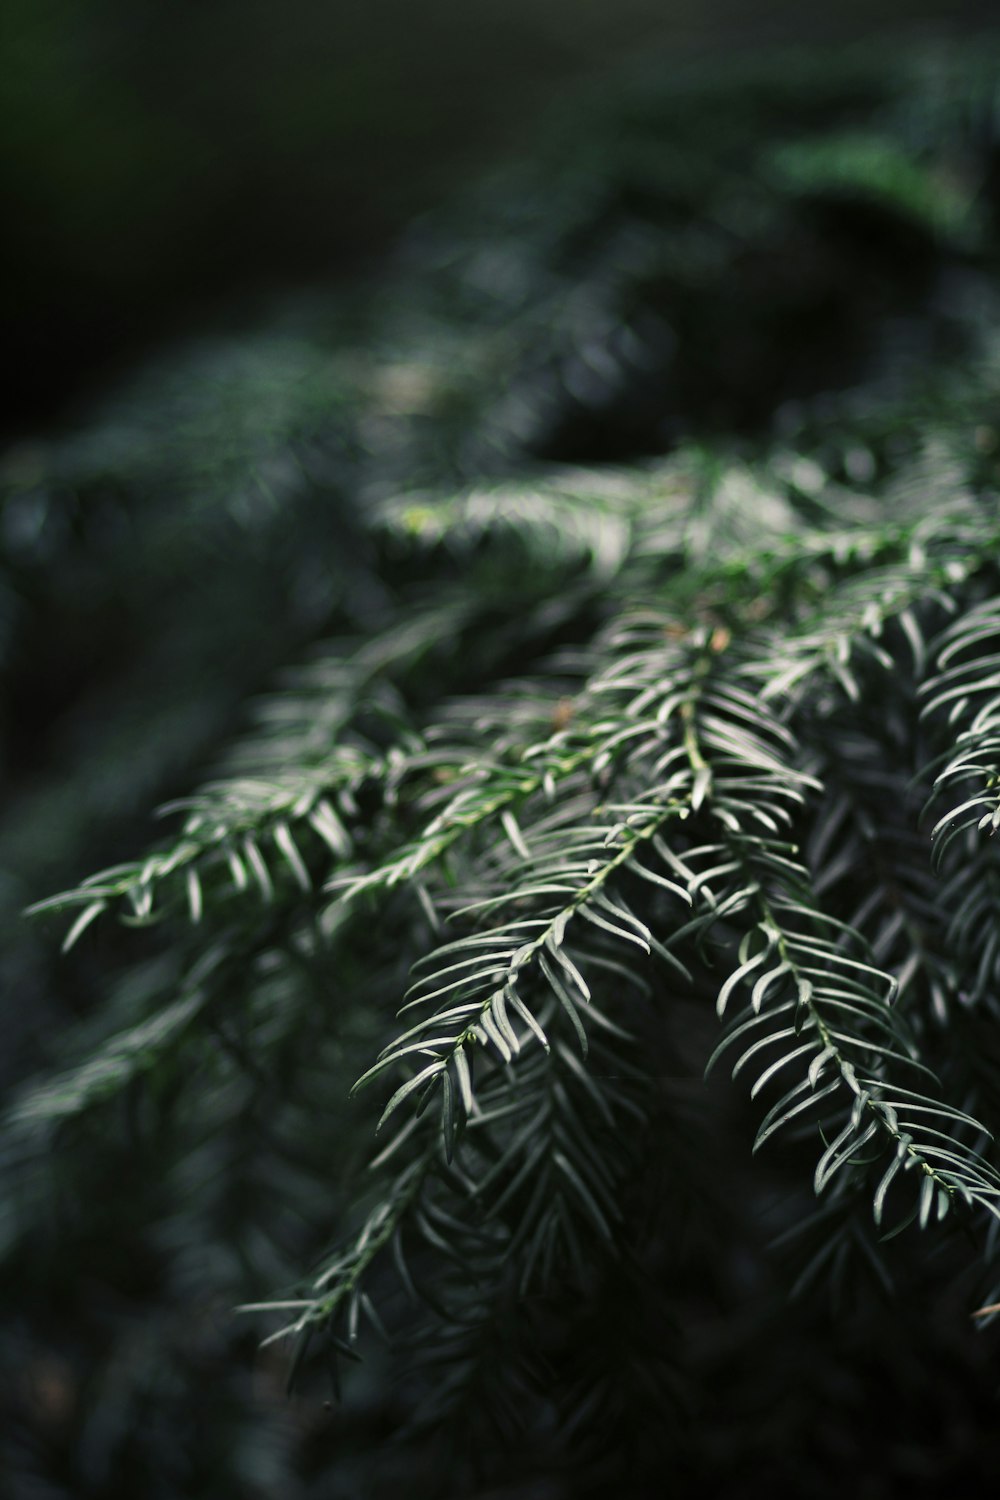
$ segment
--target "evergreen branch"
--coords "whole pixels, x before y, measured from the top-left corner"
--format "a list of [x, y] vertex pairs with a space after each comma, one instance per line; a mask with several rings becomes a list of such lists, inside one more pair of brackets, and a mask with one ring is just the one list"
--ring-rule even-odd
[[815, 676], [828, 676], [835, 680], [852, 703], [861, 698], [858, 672], [860, 664], [877, 664], [891, 670], [892, 659], [879, 641], [889, 621], [899, 619], [911, 628], [913, 606], [933, 601], [950, 611], [950, 593], [993, 560], [1000, 533], [984, 516], [969, 513], [964, 503], [956, 515], [922, 519], [895, 538], [881, 566], [868, 566], [825, 593], [804, 629], [770, 640], [746, 669], [748, 679], [758, 683], [764, 701], [792, 694], [800, 697]]
[[[1000, 646], [996, 591], [997, 315], [988, 302], [999, 95], [985, 72], [936, 110], [869, 62], [827, 93], [810, 81], [688, 96], [679, 78], [661, 105], [630, 96], [611, 152], [558, 158], [558, 181], [469, 216], [461, 237], [417, 255], [412, 283], [382, 281], [366, 307], [335, 312], [336, 356], [303, 347], [271, 403], [265, 344], [250, 361], [254, 400], [201, 403], [174, 457], [187, 382], [149, 403], [152, 421], [131, 460], [105, 422], [82, 453], [60, 448], [3, 511], [4, 597], [41, 579], [36, 615], [57, 642], [68, 615], [57, 601], [74, 526], [86, 562], [101, 552], [88, 497], [110, 486], [137, 541], [131, 636], [149, 636], [148, 582], [203, 550], [212, 579], [236, 528], [255, 559], [228, 591], [247, 658], [270, 670], [319, 629], [348, 632], [279, 684], [210, 783], [175, 807], [183, 824], [165, 848], [41, 904], [70, 915], [69, 947], [103, 914], [174, 924], [159, 978], [111, 994], [83, 1062], [23, 1095], [5, 1120], [5, 1136], [65, 1145], [60, 1128], [114, 1097], [157, 1122], [150, 1180], [167, 1182], [200, 1130], [191, 1178], [226, 1179], [219, 1196], [245, 1199], [248, 1150], [279, 1113], [319, 1169], [270, 1237], [299, 1260], [340, 1225], [317, 1273], [271, 1304], [297, 1354], [320, 1332], [335, 1356], [357, 1357], [363, 1324], [404, 1340], [399, 1406], [426, 1403], [443, 1436], [486, 1442], [482, 1468], [537, 1439], [540, 1474], [567, 1493], [613, 1491], [617, 1456], [655, 1453], [628, 1481], [641, 1494], [662, 1488], [664, 1387], [643, 1393], [645, 1349], [693, 1351], [695, 1411], [730, 1365], [756, 1384], [777, 1291], [755, 1233], [808, 1218], [794, 1181], [807, 1152], [819, 1246], [796, 1275], [835, 1291], [857, 1250], [884, 1282], [877, 1235], [948, 1216], [987, 1222], [986, 1257], [1000, 1246], [1000, 1180], [988, 1142], [1000, 1108], [994, 1032], [1000, 995]], [[742, 1180], [728, 1099], [708, 1096], [703, 1130], [656, 1133], [656, 1095], [691, 1089], [701, 1053], [727, 1062], [761, 1108], [756, 1147], [776, 1136], [801, 1148]], [[282, 1256], [257, 1257], [265, 1226], [253, 1204], [219, 1231], [173, 1200], [148, 1200], [174, 1214], [195, 1261], [218, 1244], [275, 1285], [295, 1275]], [[386, 1092], [371, 1171], [343, 1192], [356, 1148], [328, 1102], [358, 1074]], [[285, 574], [296, 627], [260, 655], [258, 581]], [[206, 1056], [227, 1086], [186, 1091], [194, 1107], [173, 1142], [158, 1108]], [[663, 452], [672, 453], [621, 472], [538, 465]], [[429, 1463], [451, 1493], [474, 1493], [471, 1470]], [[828, 1418], [829, 1388], [820, 1380], [805, 1446]], [[132, 541], [111, 548], [107, 577], [120, 582]], [[293, 1190], [284, 1159], [266, 1200]], [[710, 996], [727, 1025], [713, 1052]], [[847, 371], [846, 390], [802, 394]], [[600, 1454], [601, 1415], [621, 1424]], [[441, 1353], [444, 1371], [421, 1373], [425, 1351]], [[671, 1458], [700, 1445], [673, 1431]], [[353, 568], [330, 587], [335, 554]], [[969, 1303], [990, 1314], [997, 1288]], [[935, 357], [913, 361], [912, 335]]]
[[394, 624], [346, 658], [335, 657], [306, 674], [305, 695], [274, 694], [259, 711], [267, 730], [243, 741], [232, 758], [258, 772], [211, 782], [194, 797], [169, 805], [163, 812], [188, 810], [179, 839], [167, 850], [90, 876], [79, 887], [34, 904], [31, 912], [82, 908], [63, 945], [68, 949], [100, 913], [115, 905], [126, 923], [155, 921], [154, 904], [163, 885], [174, 905], [186, 905], [192, 921], [198, 922], [204, 908], [206, 885], [211, 900], [253, 891], [270, 903], [278, 883], [308, 893], [315, 879], [299, 842], [304, 838], [339, 862], [349, 857], [354, 847], [346, 825], [355, 819], [357, 793], [362, 784], [385, 785], [390, 796], [407, 769], [407, 760], [424, 749], [416, 736], [384, 757], [352, 727], [373, 702], [385, 704], [384, 679], [387, 673], [399, 675], [413, 668], [440, 642], [443, 633], [459, 628], [466, 615], [460, 603], [439, 606]]
[[[870, 962], [860, 937], [819, 909], [802, 866], [764, 839], [743, 833], [722, 815], [722, 845], [733, 855], [729, 867], [740, 883], [722, 899], [728, 914], [755, 912], [757, 920], [743, 935], [736, 966], [719, 991], [718, 1009], [722, 1014], [735, 987], [748, 989], [750, 1016], [731, 1027], [710, 1061], [709, 1066], [738, 1039], [743, 1047], [733, 1069], [734, 1075], [762, 1053], [768, 1061], [750, 1090], [754, 1096], [791, 1063], [801, 1076], [769, 1110], [759, 1130], [755, 1150], [773, 1134], [847, 1089], [851, 1109], [817, 1166], [815, 1184], [817, 1193], [844, 1167], [858, 1164], [873, 1138], [888, 1136], [896, 1153], [873, 1199], [876, 1220], [880, 1221], [886, 1191], [900, 1164], [922, 1173], [919, 1218], [925, 1225], [937, 1189], [939, 1217], [956, 1197], [1000, 1215], [1000, 1176], [977, 1150], [927, 1124], [926, 1114], [948, 1121], [954, 1132], [967, 1127], [989, 1140], [989, 1131], [962, 1112], [934, 1097], [918, 1094], [896, 1082], [899, 1068], [926, 1070], [891, 1003], [896, 983]], [[715, 785], [716, 815], [727, 812], [725, 789]], [[697, 748], [698, 763], [711, 767], [705, 754]], [[860, 945], [862, 958], [849, 956], [853, 944]]]
[[[655, 941], [646, 926], [608, 889], [617, 873], [633, 864], [665, 825], [683, 812], [683, 803], [660, 807], [654, 803], [628, 815], [628, 821], [595, 839], [592, 828], [576, 829], [577, 841], [566, 848], [574, 830], [565, 830], [561, 866], [554, 872], [538, 868], [537, 860], [525, 860], [519, 872], [525, 881], [508, 894], [498, 895], [459, 910], [455, 919], [532, 903], [535, 915], [501, 922], [438, 950], [429, 962], [437, 964], [429, 975], [418, 980], [408, 1007], [446, 998], [446, 1007], [434, 1011], [391, 1043], [355, 1087], [360, 1088], [414, 1052], [429, 1062], [393, 1094], [379, 1125], [419, 1086], [438, 1084], [449, 1072], [454, 1078], [462, 1118], [472, 1112], [471, 1048], [488, 1045], [508, 1064], [531, 1033], [547, 1046], [544, 1030], [525, 998], [526, 985], [542, 976], [576, 1027], [582, 1050], [588, 1047], [579, 1009], [590, 1001], [590, 991], [566, 943], [568, 927], [578, 918], [648, 952]], [[518, 1035], [511, 1023], [512, 1014], [525, 1022], [529, 1032]], [[569, 853], [577, 853], [577, 862], [568, 863]]]
[[[581, 757], [596, 774], [610, 774], [616, 753], [623, 750], [625, 766], [632, 772], [639, 758], [655, 755], [654, 770], [671, 772], [665, 781], [646, 790], [638, 803], [601, 805], [582, 777], [580, 756], [559, 762], [566, 786], [580, 790], [582, 809], [569, 801], [559, 817], [519, 828], [508, 816], [513, 795], [534, 796], [553, 778], [552, 745], [562, 757], [562, 739], [549, 743], [546, 770], [527, 779], [479, 791], [475, 822], [499, 821], [514, 861], [493, 850], [497, 870], [487, 877], [487, 895], [454, 911], [452, 921], [474, 921], [473, 936], [447, 944], [428, 959], [430, 974], [416, 981], [407, 1008], [445, 1002], [389, 1045], [355, 1087], [362, 1087], [405, 1058], [418, 1054], [423, 1067], [391, 1096], [380, 1124], [418, 1088], [431, 1089], [451, 1075], [464, 1116], [473, 1105], [469, 1048], [489, 1045], [508, 1065], [525, 1040], [509, 1024], [512, 1010], [543, 1043], [545, 1034], [522, 994], [526, 982], [542, 979], [566, 1010], [586, 1051], [579, 1007], [590, 1000], [590, 992], [566, 946], [567, 929], [578, 919], [648, 953], [655, 948], [677, 972], [686, 972], [614, 890], [620, 871], [645, 868], [640, 857], [648, 846], [659, 854], [665, 827], [696, 812], [705, 793], [703, 767], [677, 765], [689, 753], [689, 709], [708, 666], [702, 635], [694, 644], [658, 641], [652, 651], [629, 653], [620, 667], [592, 684], [587, 699], [642, 689], [629, 705], [632, 713], [649, 709], [648, 674], [661, 701], [655, 715], [609, 737], [602, 723]], [[355, 882], [348, 895], [367, 884], [388, 884], [413, 872], [414, 853], [407, 848], [399, 861]], [[758, 770], [769, 763], [768, 747], [742, 723], [743, 744]], [[467, 798], [461, 794], [458, 818], [452, 803], [448, 844], [467, 829]], [[433, 823], [420, 856], [424, 864], [447, 846]], [[483, 930], [478, 922], [512, 908], [515, 916]], [[690, 894], [664, 876], [653, 879], [690, 902]], [[746, 705], [729, 703], [729, 710], [745, 716]], [[608, 813], [619, 818], [609, 826]]]
[[936, 866], [941, 867], [952, 844], [962, 848], [963, 859], [968, 857], [971, 842], [962, 836], [971, 830], [993, 834], [1000, 825], [1000, 609], [992, 598], [970, 608], [943, 633], [933, 647], [937, 672], [920, 687], [925, 700], [922, 716], [931, 724], [943, 719], [953, 744], [939, 759], [928, 808], [946, 801], [950, 804], [931, 829]]
[[463, 558], [487, 542], [509, 538], [518, 543], [523, 555], [533, 563], [565, 571], [567, 565], [580, 560], [606, 585], [620, 571], [631, 550], [634, 519], [648, 498], [645, 487], [634, 479], [605, 482], [606, 495], [592, 475], [582, 476], [576, 485], [570, 475], [562, 479], [477, 488], [461, 495], [429, 496], [409, 495], [386, 502], [377, 510], [373, 524], [406, 542], [428, 549], [442, 545]]
[[[201, 920], [207, 894], [214, 907], [224, 893], [231, 895], [255, 890], [266, 903], [275, 900], [276, 888], [289, 882], [302, 893], [311, 890], [314, 881], [303, 849], [304, 836], [339, 860], [349, 853], [352, 845], [342, 812], [353, 805], [353, 794], [362, 782], [379, 776], [381, 760], [352, 745], [339, 747], [323, 768], [270, 781], [237, 780], [211, 784], [196, 796], [163, 810], [189, 809], [179, 841], [165, 851], [101, 871], [75, 888], [34, 904], [30, 913], [81, 909], [62, 946], [68, 951], [93, 919], [114, 905], [128, 925], [143, 925], [159, 919], [166, 908], [186, 905], [192, 923]], [[331, 799], [341, 801], [340, 814]]]
[[[520, 1295], [544, 1290], [570, 1265], [581, 1276], [590, 1257], [584, 1249], [585, 1237], [595, 1234], [610, 1248], [619, 1211], [614, 1197], [629, 1154], [620, 1126], [641, 1113], [625, 1085], [642, 1079], [599, 1041], [600, 1085], [581, 1066], [561, 1034], [566, 1024], [551, 1001], [544, 1021], [555, 1043], [512, 1076], [503, 1069], [492, 1070], [479, 1094], [478, 1106], [449, 1144], [425, 1117], [411, 1119], [371, 1165], [384, 1180], [388, 1164], [404, 1159], [380, 1191], [359, 1232], [329, 1258], [307, 1296], [251, 1305], [242, 1311], [293, 1311], [298, 1315], [269, 1337], [304, 1337], [322, 1327], [345, 1352], [357, 1343], [361, 1313], [378, 1329], [383, 1325], [369, 1292], [377, 1265], [390, 1252], [397, 1279], [414, 1302], [423, 1301], [440, 1320], [465, 1327], [477, 1326], [513, 1279]], [[435, 1259], [432, 1279], [417, 1286], [409, 1267], [426, 1253]], [[446, 1083], [442, 1110], [449, 1108]], [[473, 1305], [465, 1294], [474, 1287]]]

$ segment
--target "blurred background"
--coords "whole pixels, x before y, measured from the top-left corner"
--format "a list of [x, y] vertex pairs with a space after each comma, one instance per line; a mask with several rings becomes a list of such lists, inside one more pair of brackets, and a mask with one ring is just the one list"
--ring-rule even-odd
[[[366, 632], [398, 584], [357, 534], [357, 508], [402, 489], [515, 471], [526, 462], [631, 462], [689, 436], [735, 431], [754, 442], [780, 407], [786, 440], [827, 460], [830, 433], [866, 474], [920, 423], [880, 405], [860, 448], [850, 435], [859, 409], [799, 410], [797, 398], [869, 376], [888, 400], [918, 365], [965, 358], [983, 328], [1000, 329], [996, 250], [1000, 217], [1000, 94], [986, 65], [974, 96], [932, 79], [926, 94], [959, 144], [937, 152], [938, 116], [913, 119], [879, 76], [911, 40], [942, 60], [997, 20], [987, 0], [844, 0], [825, 8], [783, 0], [90, 0], [6, 0], [0, 11], [1, 316], [8, 389], [0, 415], [0, 924], [0, 1084], [13, 1091], [38, 1069], [83, 1056], [96, 1036], [140, 1020], [171, 994], [186, 956], [109, 928], [61, 962], [58, 923], [22, 920], [25, 905], [151, 843], [150, 808], [189, 791], [247, 719], [245, 705], [322, 636]], [[296, 1276], [328, 1232], [340, 1179], [359, 1150], [322, 1111], [372, 1043], [362, 1030], [346, 1055], [322, 1053], [307, 1027], [289, 1049], [286, 1135], [307, 1160], [271, 1148], [235, 1070], [215, 1076], [179, 1122], [185, 1064], [157, 1090], [136, 1089], [59, 1130], [47, 1175], [10, 1160], [20, 1188], [0, 1217], [0, 1500], [260, 1495], [274, 1500], [438, 1493], [397, 1459], [373, 1460], [403, 1416], [375, 1361], [343, 1415], [284, 1399], [282, 1359], [256, 1355], [257, 1330], [231, 1317], [233, 1303]], [[716, 1323], [691, 1335], [692, 1377], [728, 1495], [754, 1495], [740, 1427], [711, 1409], [720, 1379], [750, 1411], [757, 1449], [794, 1447], [810, 1493], [842, 1493], [845, 1470], [871, 1456], [860, 1424], [874, 1393], [899, 1385], [892, 1478], [859, 1493], [932, 1495], [964, 1472], [968, 1493], [996, 1449], [995, 1373], [984, 1350], [955, 1335], [966, 1305], [942, 1272], [908, 1288], [941, 1304], [927, 1326], [862, 1300], [851, 1317], [787, 1327], [783, 1282], [757, 1236], [748, 1249], [782, 1353], [761, 1385], [746, 1352], [769, 1327]], [[698, 88], [793, 46], [795, 63], [762, 88], [702, 129]], [[755, 159], [753, 131], [825, 128], [825, 109], [852, 134], [844, 155]], [[634, 73], [648, 92], [614, 140], [600, 114]], [[779, 1404], [802, 1360], [821, 1347], [831, 1356], [795, 1410]], [[628, 367], [618, 391], [593, 393], [594, 344]], [[553, 1477], [480, 1495], [535, 1500], [580, 1493]], [[725, 213], [687, 233], [711, 187]], [[843, 86], [821, 82], [842, 47], [852, 48]], [[761, 1191], [736, 1172], [732, 1204], [759, 1203]], [[277, 1202], [274, 1245], [261, 1231], [261, 1203]], [[631, 355], [614, 341], [626, 320], [636, 337]]]
[[960, 33], [992, 19], [989, 0], [841, 0], [833, 6], [804, 7], [793, 0], [427, 0], [288, 0], [279, 11], [262, 0], [87, 0], [7, 0], [0, 17], [3, 238], [0, 304], [9, 387], [0, 421], [7, 435], [58, 417], [159, 339], [253, 317], [267, 293], [368, 271], [408, 218], [432, 207], [491, 160], [531, 153], [542, 119], [576, 85], [659, 48], [665, 64], [699, 55], [730, 56], [796, 41], [815, 44], [933, 30]]

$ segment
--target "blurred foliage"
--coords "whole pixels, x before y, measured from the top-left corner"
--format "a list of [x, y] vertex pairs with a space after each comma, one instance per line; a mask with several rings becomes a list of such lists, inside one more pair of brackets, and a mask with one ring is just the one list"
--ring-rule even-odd
[[[996, 1327], [975, 1338], [967, 1314], [995, 1294], [996, 1263], [978, 1263], [966, 1230], [879, 1242], [868, 1202], [839, 1189], [814, 1205], [815, 1134], [746, 1161], [761, 1113], [718, 1076], [699, 1081], [717, 1032], [710, 976], [680, 996], [654, 975], [654, 1006], [622, 984], [616, 1017], [639, 1033], [637, 1054], [592, 1027], [590, 1075], [575, 1057], [565, 998], [558, 1082], [586, 1127], [561, 1168], [577, 1197], [562, 1281], [519, 1299], [447, 1200], [430, 1200], [413, 1273], [432, 1303], [429, 1325], [406, 1315], [401, 1278], [378, 1263], [356, 1317], [394, 1325], [396, 1348], [365, 1338], [363, 1364], [328, 1372], [315, 1357], [334, 1311], [310, 1288], [333, 1242], [348, 1259], [394, 1183], [367, 1171], [375, 1112], [346, 1094], [381, 1048], [452, 880], [517, 893], [520, 826], [505, 819], [520, 746], [585, 747], [592, 681], [617, 613], [655, 605], [677, 616], [658, 648], [727, 662], [730, 638], [774, 624], [772, 654], [738, 660], [796, 685], [810, 651], [836, 664], [832, 688], [794, 699], [795, 725], [832, 797], [807, 852], [833, 911], [862, 929], [884, 971], [914, 990], [910, 1021], [956, 1105], [997, 1123], [996, 945], [975, 949], [995, 868], [963, 825], [944, 871], [957, 926], [947, 927], [909, 837], [910, 781], [948, 734], [915, 729], [917, 684], [972, 647], [947, 633], [946, 591], [971, 642], [995, 638], [1000, 80], [995, 49], [935, 48], [894, 58], [804, 52], [701, 69], [650, 65], [551, 128], [526, 165], [507, 169], [409, 232], [381, 279], [278, 307], [261, 331], [180, 346], [130, 379], [77, 430], [8, 450], [0, 518], [0, 627], [8, 804], [0, 821], [0, 896], [13, 938], [3, 959], [12, 1086], [4, 1140], [3, 1280], [8, 1299], [0, 1452], [20, 1494], [564, 1496], [676, 1490], [881, 1495], [985, 1492], [998, 1461]], [[284, 1288], [318, 1330], [286, 1404], [287, 1355], [231, 1309]], [[69, 890], [65, 916], [16, 927], [18, 909], [145, 844], [143, 810], [164, 797], [183, 801], [158, 849]], [[482, 825], [479, 863], [448, 865], [449, 843]], [[755, 726], [792, 787], [804, 766], [784, 763], [761, 699]], [[469, 756], [500, 780], [462, 802]], [[462, 1243], [460, 1274], [438, 1270], [434, 1239]], [[862, 649], [875, 606], [891, 671]], [[354, 907], [321, 894], [336, 871], [356, 884]], [[614, 1198], [616, 1258], [597, 1252], [607, 1211]], [[892, 878], [859, 876], [877, 848], [893, 860]], [[990, 681], [975, 678], [954, 713], [981, 706]], [[586, 962], [617, 962], [607, 933]], [[433, 1321], [439, 1291], [463, 1317]], [[477, 1088], [503, 1076], [477, 1057]], [[926, 925], [938, 946], [913, 956]], [[73, 959], [55, 952], [72, 923]]]
[[532, 152], [546, 101], [570, 79], [604, 70], [609, 61], [660, 41], [683, 53], [695, 46], [869, 34], [874, 27], [932, 16], [955, 27], [991, 19], [987, 0], [844, 0], [827, 12], [805, 12], [790, 0], [676, 0], [475, 0], [426, 0], [419, 8], [400, 0], [289, 0], [279, 13], [259, 0], [216, 0], [202, 5], [141, 0], [7, 0], [0, 13], [0, 42], [7, 64], [0, 79], [0, 187], [5, 205], [0, 312], [8, 363], [16, 371], [0, 419], [5, 435], [51, 416], [91, 389], [95, 370], [112, 370], [178, 329], [247, 318], [262, 292], [368, 264], [409, 216], [436, 204], [461, 174], [501, 153]]

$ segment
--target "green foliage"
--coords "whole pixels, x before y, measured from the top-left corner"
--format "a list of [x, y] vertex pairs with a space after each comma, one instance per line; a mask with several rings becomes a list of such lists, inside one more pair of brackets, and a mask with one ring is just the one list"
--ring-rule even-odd
[[[23, 1268], [46, 1208], [31, 1152], [86, 1163], [118, 1102], [152, 1176], [197, 1199], [170, 1274], [239, 1296], [270, 1344], [288, 1342], [291, 1383], [314, 1401], [323, 1352], [336, 1387], [347, 1358], [339, 1474], [366, 1493], [470, 1494], [487, 1473], [548, 1495], [603, 1493], [622, 1476], [644, 1495], [670, 1463], [693, 1490], [732, 1481], [750, 1456], [772, 1482], [839, 1493], [850, 1424], [871, 1393], [830, 1394], [867, 1319], [875, 1387], [899, 1370], [961, 1346], [955, 1326], [998, 1296], [1000, 879], [1000, 634], [996, 403], [1000, 390], [993, 162], [999, 137], [991, 59], [956, 67], [915, 64], [887, 83], [865, 65], [807, 62], [779, 73], [628, 95], [539, 206], [563, 143], [466, 234], [428, 236], [371, 307], [327, 314], [344, 335], [262, 455], [255, 407], [231, 462], [227, 409], [198, 393], [189, 433], [196, 464], [100, 436], [96, 450], [129, 505], [168, 477], [137, 558], [160, 556], [163, 517], [184, 556], [241, 517], [239, 645], [257, 640], [254, 588], [285, 536], [293, 597], [317, 559], [344, 581], [276, 654], [337, 631], [255, 708], [253, 726], [172, 811], [177, 831], [155, 850], [38, 903], [78, 953], [107, 942], [119, 975], [54, 1069], [10, 1104], [4, 1138], [25, 1183], [5, 1223], [7, 1263]], [[901, 1301], [948, 1289], [950, 1326], [919, 1329], [877, 1301], [896, 1284]], [[785, 1382], [766, 1357], [772, 1339], [794, 1359], [803, 1390], [756, 1413]], [[713, 1417], [708, 1395], [722, 1378], [739, 1409]], [[79, 449], [60, 448], [49, 471], [80, 470]], [[400, 1459], [381, 1453], [385, 1427], [405, 1431]], [[302, 458], [329, 450], [322, 483]], [[806, 1310], [788, 1312], [786, 1267]]]

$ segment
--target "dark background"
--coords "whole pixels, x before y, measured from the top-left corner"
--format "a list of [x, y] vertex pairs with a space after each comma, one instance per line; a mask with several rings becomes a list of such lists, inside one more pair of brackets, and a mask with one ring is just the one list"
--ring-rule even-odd
[[790, 40], [821, 42], [932, 27], [963, 30], [994, 17], [995, 6], [978, 0], [842, 0], [830, 7], [803, 6], [794, 0], [356, 0], [286, 0], [280, 7], [257, 0], [6, 0], [0, 20], [0, 123], [3, 218], [0, 311], [9, 384], [0, 429], [10, 435], [60, 419], [145, 349], [173, 335], [254, 319], [262, 299], [278, 289], [366, 272], [409, 217], [429, 208], [489, 160], [529, 153], [540, 120], [573, 86], [655, 46], [680, 59], [697, 52], [730, 54]]

